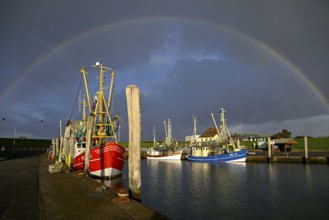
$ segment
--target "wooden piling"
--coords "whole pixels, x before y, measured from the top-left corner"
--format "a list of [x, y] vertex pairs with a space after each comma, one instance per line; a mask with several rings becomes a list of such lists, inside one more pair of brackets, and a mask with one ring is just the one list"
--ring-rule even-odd
[[74, 124], [70, 124], [70, 136], [69, 141], [70, 151], [69, 149], [70, 159], [71, 165], [73, 165], [73, 161], [74, 157], [75, 146], [76, 134], [77, 132], [74, 126], [72, 125]]
[[92, 142], [92, 133], [94, 125], [95, 117], [96, 116], [90, 115], [87, 120], [86, 131], [86, 141], [85, 158], [85, 167], [84, 172], [88, 174], [89, 173], [90, 157], [90, 150]]
[[268, 163], [270, 161], [271, 157], [271, 147], [272, 149], [271, 145], [271, 141], [269, 136], [267, 141], [268, 143]]
[[53, 158], [54, 158], [56, 154], [56, 150], [55, 152], [56, 148], [56, 140], [54, 139], [52, 139], [52, 148]]
[[62, 148], [63, 141], [62, 136], [62, 122], [60, 119], [60, 135], [58, 142], [57, 142], [59, 146], [59, 150], [58, 148], [57, 152], [59, 163], [61, 160], [60, 156], [61, 158]]
[[134, 199], [141, 202], [141, 160], [140, 162], [141, 154], [141, 116], [140, 97], [140, 93], [139, 88], [135, 85], [131, 85], [126, 88], [127, 107], [128, 113], [129, 137], [129, 155], [128, 159], [129, 187], [129, 195]]
[[67, 154], [68, 153], [67, 150], [68, 142], [68, 138], [64, 137], [63, 138], [63, 150], [62, 151], [64, 152], [61, 152]]
[[71, 161], [70, 167], [73, 163], [74, 151], [75, 137], [70, 137], [69, 140], [69, 145], [70, 151], [69, 149], [70, 163]]
[[55, 156], [58, 157], [59, 155], [59, 140], [57, 137], [55, 140], [56, 147], [55, 148]]
[[63, 154], [64, 152], [67, 156], [69, 153], [69, 143], [70, 133], [71, 127], [68, 123], [68, 125], [66, 125], [64, 133], [63, 146]]
[[308, 157], [308, 137], [306, 134], [304, 137], [304, 142], [305, 154], [305, 158], [307, 161]]
[[61, 155], [63, 152], [63, 139], [64, 139], [62, 135], [60, 138], [60, 142], [59, 147], [60, 145], [59, 150], [59, 162], [61, 162]]

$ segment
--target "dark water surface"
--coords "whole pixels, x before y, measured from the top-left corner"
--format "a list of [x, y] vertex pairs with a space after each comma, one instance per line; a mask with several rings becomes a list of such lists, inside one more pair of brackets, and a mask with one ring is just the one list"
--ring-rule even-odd
[[[250, 163], [233, 164], [219, 163], [204, 163], [184, 161], [166, 161], [142, 160], [142, 204], [156, 210], [172, 219], [298, 219], [329, 219], [329, 165], [322, 165]], [[121, 185], [128, 188], [127, 164], [125, 164], [124, 176], [120, 179], [111, 183]]]

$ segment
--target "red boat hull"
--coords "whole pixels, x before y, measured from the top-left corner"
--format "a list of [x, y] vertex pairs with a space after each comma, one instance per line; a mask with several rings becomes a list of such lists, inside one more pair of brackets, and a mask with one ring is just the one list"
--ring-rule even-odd
[[[90, 150], [90, 158], [89, 173], [94, 176], [105, 178], [113, 178], [121, 175], [124, 164], [125, 158], [125, 149], [117, 143], [107, 143], [103, 146], [99, 146], [94, 148]], [[85, 153], [83, 149], [81, 153], [77, 153], [73, 160], [73, 168], [77, 170], [82, 170], [85, 166]]]

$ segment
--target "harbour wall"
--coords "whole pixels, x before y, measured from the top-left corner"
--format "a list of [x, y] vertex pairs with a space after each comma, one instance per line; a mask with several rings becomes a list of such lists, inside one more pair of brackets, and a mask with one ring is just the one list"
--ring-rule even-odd
[[266, 156], [249, 156], [246, 158], [246, 162], [253, 162], [272, 163], [295, 163], [314, 164], [329, 164], [329, 157], [327, 156], [310, 157], [306, 158], [305, 156], [273, 156], [270, 158]]

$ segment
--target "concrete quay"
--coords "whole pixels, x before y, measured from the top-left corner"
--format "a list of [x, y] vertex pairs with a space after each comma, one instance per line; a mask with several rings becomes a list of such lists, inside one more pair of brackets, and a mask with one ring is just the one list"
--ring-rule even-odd
[[315, 151], [309, 152], [309, 155], [307, 159], [305, 156], [305, 152], [301, 151], [285, 152], [275, 152], [271, 154], [271, 158], [268, 157], [268, 153], [267, 151], [263, 151], [257, 150], [259, 151], [251, 151], [253, 155], [248, 155], [246, 159], [246, 162], [256, 162], [277, 163], [294, 163], [315, 164], [329, 164], [329, 151]]
[[118, 203], [113, 201], [117, 196], [117, 192], [104, 186], [104, 185], [85, 175], [76, 171], [68, 173], [49, 173], [48, 166], [56, 161], [48, 159], [46, 155], [22, 157], [4, 161], [0, 161], [0, 185], [1, 189], [0, 208], [0, 219], [98, 219], [169, 219], [159, 213], [144, 206], [140, 203], [133, 200], [126, 203]]

